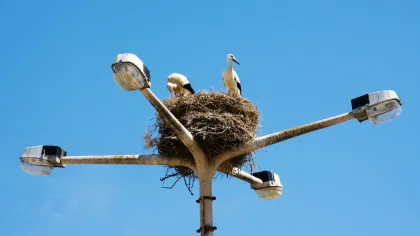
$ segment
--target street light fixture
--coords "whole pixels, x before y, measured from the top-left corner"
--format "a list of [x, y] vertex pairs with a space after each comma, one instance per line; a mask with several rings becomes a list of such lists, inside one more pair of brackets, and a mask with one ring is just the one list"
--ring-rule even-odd
[[368, 119], [374, 124], [379, 124], [390, 120], [401, 114], [401, 101], [393, 90], [385, 90], [367, 94], [351, 100], [352, 111], [336, 116], [256, 138], [251, 142], [237, 146], [218, 155], [209, 160], [192, 135], [150, 90], [151, 83], [149, 70], [139, 58], [133, 54], [126, 53], [118, 54], [112, 66], [114, 79], [121, 89], [127, 91], [139, 90], [152, 105], [185, 145], [195, 159], [187, 162], [184, 158], [153, 155], [124, 155], [102, 156], [67, 156], [65, 151], [56, 146], [36, 146], [26, 148], [20, 159], [22, 169], [32, 174], [50, 174], [54, 167], [63, 167], [67, 164], [128, 164], [149, 165], [182, 166], [192, 169], [198, 177], [200, 188], [200, 197], [197, 201], [200, 205], [200, 227], [197, 231], [203, 235], [212, 236], [215, 229], [213, 225], [212, 202], [216, 198], [212, 196], [212, 180], [216, 170], [250, 183], [252, 188], [261, 199], [274, 199], [281, 196], [283, 188], [278, 175], [269, 171], [263, 171], [249, 174], [237, 168], [227, 171], [220, 168], [222, 164], [230, 159], [295, 137], [342, 123], [357, 118], [360, 123]]
[[256, 185], [252, 185], [251, 183], [251, 188], [255, 191], [260, 198], [266, 200], [271, 200], [279, 197], [282, 195], [283, 185], [281, 184], [279, 176], [275, 173], [271, 171], [263, 171], [259, 172], [255, 172], [250, 174], [262, 180], [264, 184]]
[[[65, 168], [66, 165], [79, 164], [103, 164], [126, 165], [150, 165], [173, 166], [183, 166], [195, 170], [196, 168], [194, 163], [179, 157], [170, 157], [158, 155], [117, 155], [71, 156], [67, 156], [65, 151], [60, 146], [41, 145], [37, 146], [26, 147], [20, 158], [21, 163], [24, 167], [23, 170], [33, 175], [49, 175], [54, 167]], [[262, 180], [246, 172], [235, 167], [230, 171], [220, 170], [224, 173], [249, 183], [253, 186], [258, 186], [263, 184]]]
[[228, 174], [243, 180], [250, 183], [251, 187], [257, 194], [261, 199], [267, 200], [271, 200], [280, 197], [282, 194], [283, 189], [283, 185], [281, 184], [279, 176], [273, 172], [267, 171], [256, 172], [249, 174], [243, 171], [236, 167], [234, 167]]
[[401, 102], [394, 90], [384, 90], [382, 91], [374, 92], [360, 96], [351, 100], [352, 105], [353, 113], [358, 120], [362, 122], [369, 119], [373, 125], [384, 123], [391, 120], [400, 115], [402, 111], [401, 106]]
[[30, 174], [35, 175], [50, 175], [54, 167], [64, 168], [65, 166], [60, 159], [64, 156], [66, 156], [66, 152], [61, 148], [57, 146], [45, 145], [41, 145], [35, 146], [25, 148], [20, 158], [21, 163], [20, 165], [21, 169]]
[[113, 71], [114, 79], [121, 89], [127, 91], [140, 90], [138, 89], [150, 88], [151, 84], [150, 72], [143, 62], [136, 55], [128, 53], [118, 54], [114, 62], [111, 66]]

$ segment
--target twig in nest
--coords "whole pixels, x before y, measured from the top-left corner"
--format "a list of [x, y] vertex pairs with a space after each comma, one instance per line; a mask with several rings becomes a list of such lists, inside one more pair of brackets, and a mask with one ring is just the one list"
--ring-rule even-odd
[[164, 182], [166, 179], [177, 176], [179, 173], [178, 172], [170, 175], [168, 175], [162, 178], [159, 178], [161, 179], [159, 180]]
[[[194, 172], [191, 174], [185, 175], [187, 174], [183, 172], [186, 170], [180, 169], [179, 169], [168, 166], [168, 167], [166, 170], [165, 177], [159, 179], [163, 182], [168, 179], [174, 177], [176, 177], [177, 178], [175, 182], [169, 187], [163, 187], [161, 188], [171, 189], [175, 186], [178, 181], [182, 178], [184, 179], [184, 183], [190, 194], [193, 195], [192, 188], [193, 188], [196, 176], [193, 174]], [[171, 171], [175, 171], [175, 173], [170, 173]], [[187, 179], [188, 177], [188, 181], [187, 183]]]
[[[182, 177], [181, 175], [174, 183], [171, 187], [161, 187], [163, 188], [172, 189], [176, 184]], [[164, 178], [168, 178], [170, 177], [166, 177]]]
[[191, 190], [191, 178], [189, 178], [188, 183], [187, 185], [186, 177], [184, 175], [183, 177], [185, 186], [186, 186], [191, 195], [193, 195], [192, 191]]

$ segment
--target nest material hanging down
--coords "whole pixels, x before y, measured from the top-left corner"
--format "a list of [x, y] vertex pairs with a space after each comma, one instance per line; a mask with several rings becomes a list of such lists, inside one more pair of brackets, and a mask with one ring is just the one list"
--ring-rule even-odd
[[[212, 159], [218, 154], [254, 139], [259, 123], [259, 112], [246, 98], [234, 98], [224, 93], [208, 92], [201, 92], [186, 97], [172, 98], [162, 101], [165, 105], [172, 113], [191, 133], [205, 153], [208, 159]], [[181, 158], [194, 160], [193, 156], [179, 139], [173, 131], [157, 113], [155, 126], [144, 135], [145, 147], [150, 148], [155, 148], [160, 155], [181, 157]], [[253, 163], [252, 158], [252, 153], [249, 153], [236, 157], [223, 164], [222, 168], [229, 170], [233, 167], [240, 168], [247, 164], [252, 167]], [[175, 169], [183, 177], [195, 175], [189, 168], [181, 167], [170, 167]]]

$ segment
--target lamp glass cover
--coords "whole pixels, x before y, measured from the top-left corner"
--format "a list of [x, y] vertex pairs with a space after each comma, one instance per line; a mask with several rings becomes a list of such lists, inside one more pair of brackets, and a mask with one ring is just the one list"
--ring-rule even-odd
[[400, 115], [402, 111], [401, 107], [398, 101], [394, 100], [390, 100], [392, 101], [386, 101], [370, 107], [366, 110], [368, 117], [372, 124], [381, 124], [389, 121]]
[[275, 187], [271, 187], [260, 189], [255, 189], [255, 191], [260, 198], [266, 200], [271, 200], [280, 197], [282, 194], [282, 187], [277, 186]]
[[129, 91], [134, 90], [138, 90], [148, 86], [145, 82], [145, 79], [143, 75], [139, 69], [133, 64], [128, 62], [121, 62], [123, 63], [118, 63], [113, 65], [114, 75], [114, 79], [119, 86], [124, 90]]
[[37, 165], [33, 165], [26, 163], [25, 162], [21, 160], [20, 167], [23, 171], [32, 175], [50, 175], [53, 169], [53, 166], [51, 165], [42, 165], [44, 166]]

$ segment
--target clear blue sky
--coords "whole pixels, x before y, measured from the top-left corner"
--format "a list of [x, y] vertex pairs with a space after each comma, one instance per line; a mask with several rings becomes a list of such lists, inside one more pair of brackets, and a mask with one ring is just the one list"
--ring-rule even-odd
[[197, 91], [210, 88], [223, 89], [221, 74], [227, 65], [225, 55], [232, 52], [242, 65], [234, 67], [242, 80], [243, 95], [259, 107], [262, 115], [260, 136], [350, 111], [350, 99], [376, 90], [393, 89], [401, 96], [404, 111], [395, 121], [378, 126], [352, 121], [275, 145], [258, 152], [256, 158], [260, 170], [269, 169], [279, 174], [284, 188], [283, 197], [270, 201], [260, 200], [247, 184], [235, 179], [216, 179], [214, 186], [214, 222], [218, 229], [214, 235], [302, 235], [323, 236], [420, 235], [419, 141], [420, 71], [420, 2], [415, 0], [295, 1], [85, 1], [16, 1], [0, 2], [2, 91], [0, 101], [1, 120], [0, 127], [1, 154], [0, 177], [0, 235], [18, 236], [33, 235], [53, 236], [94, 235], [196, 235], [195, 230], [199, 227], [197, 195], [191, 196], [181, 183], [171, 190], [163, 189], [159, 178], [164, 175], [164, 167], [118, 166], [69, 166], [65, 169], [54, 170], [52, 175], [37, 177], [26, 174], [19, 169], [18, 157], [26, 146], [45, 144], [59, 144], [71, 155], [118, 154], [148, 153], [143, 147], [142, 135], [155, 111], [139, 92], [123, 92], [113, 80], [110, 66], [116, 54], [130, 52], [139, 56], [151, 69], [154, 93], [162, 100], [169, 95], [165, 87], [166, 76], [174, 72], [185, 74]]

